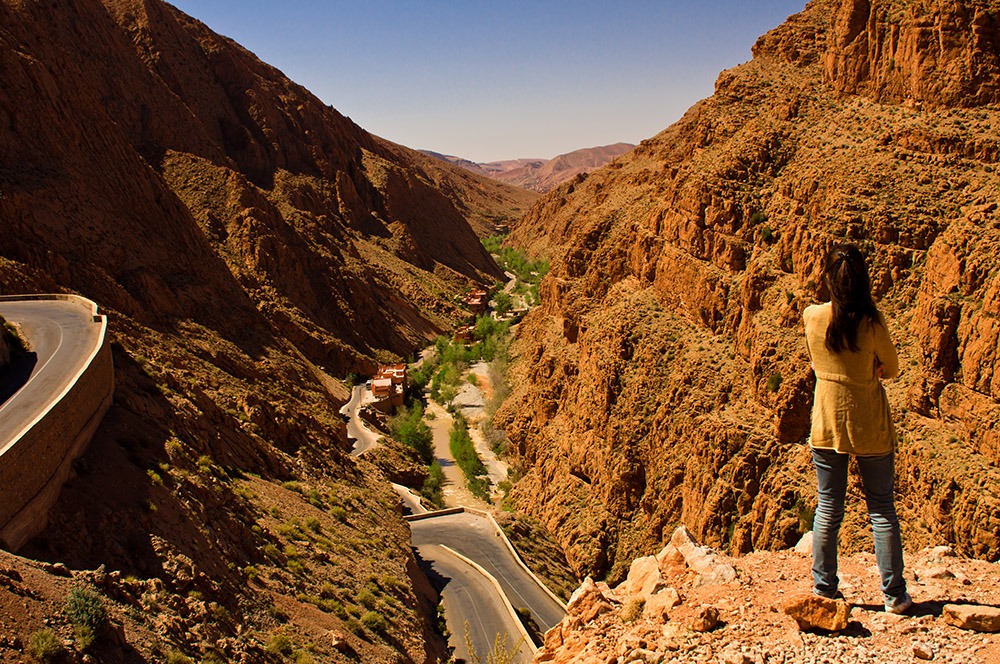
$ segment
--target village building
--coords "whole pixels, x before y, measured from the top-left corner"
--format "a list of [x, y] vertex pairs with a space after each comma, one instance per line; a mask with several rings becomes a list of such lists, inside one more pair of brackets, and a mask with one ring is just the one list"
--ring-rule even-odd
[[467, 344], [474, 342], [474, 337], [475, 325], [464, 325], [457, 328], [454, 334], [454, 342], [459, 343]]
[[376, 373], [371, 380], [371, 391], [376, 400], [380, 402], [386, 402], [382, 405], [394, 407], [403, 405], [405, 393], [408, 386], [407, 366], [403, 364], [395, 364], [393, 365], [379, 365]]
[[490, 296], [488, 292], [484, 290], [473, 290], [463, 299], [463, 303], [475, 314], [484, 314], [487, 310]]

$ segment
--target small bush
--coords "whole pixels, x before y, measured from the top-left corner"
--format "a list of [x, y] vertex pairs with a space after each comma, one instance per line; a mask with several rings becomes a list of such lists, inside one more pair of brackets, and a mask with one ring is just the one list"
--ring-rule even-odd
[[374, 594], [368, 588], [364, 588], [357, 594], [357, 601], [362, 605], [370, 609], [374, 608], [376, 601]]
[[87, 626], [83, 625], [74, 625], [74, 639], [77, 646], [80, 650], [84, 651], [90, 648], [95, 639], [95, 635], [94, 630]]
[[373, 632], [381, 634], [386, 632], [388, 629], [388, 622], [382, 614], [371, 610], [364, 613], [361, 617], [360, 621], [363, 626]]
[[329, 509], [329, 513], [336, 519], [342, 523], [347, 521], [347, 513], [346, 509], [340, 506], [334, 506]]
[[266, 651], [271, 655], [276, 656], [282, 655], [287, 656], [292, 654], [294, 645], [290, 637], [285, 634], [275, 634], [270, 639], [266, 647]]
[[767, 387], [768, 391], [773, 393], [778, 391], [782, 382], [782, 374], [779, 372], [773, 372], [769, 377], [767, 381]]
[[33, 633], [29, 638], [28, 649], [29, 653], [36, 658], [44, 662], [52, 661], [63, 652], [63, 647], [60, 640], [53, 630], [46, 628]]
[[166, 656], [166, 660], [167, 664], [194, 664], [193, 660], [189, 657], [178, 651], [174, 650], [170, 650]]
[[106, 611], [101, 598], [96, 592], [83, 588], [74, 588], [69, 593], [66, 606], [66, 614], [73, 626], [87, 627], [96, 635], [106, 618]]
[[270, 616], [280, 623], [287, 622], [290, 616], [287, 611], [280, 607], [276, 605], [272, 605], [269, 608], [269, 612]]
[[308, 517], [305, 521], [305, 526], [312, 531], [316, 533], [321, 532], [322, 528], [320, 521], [314, 517]]
[[631, 598], [622, 609], [620, 615], [623, 622], [628, 623], [635, 622], [642, 614], [645, 604], [645, 599], [639, 595]]

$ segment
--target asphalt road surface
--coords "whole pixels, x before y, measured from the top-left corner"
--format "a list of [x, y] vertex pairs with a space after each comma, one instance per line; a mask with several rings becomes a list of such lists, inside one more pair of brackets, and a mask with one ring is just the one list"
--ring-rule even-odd
[[554, 626], [566, 615], [564, 609], [539, 587], [535, 580], [520, 565], [487, 519], [470, 513], [461, 513], [429, 518], [411, 522], [411, 542], [417, 547], [432, 544], [442, 544], [452, 548], [480, 565], [498, 581], [514, 608], [526, 608], [530, 610], [542, 633]]
[[69, 384], [83, 366], [99, 342], [101, 326], [93, 321], [92, 310], [73, 302], [58, 300], [29, 300], [31, 301], [0, 302], [0, 314], [9, 321], [18, 323], [29, 344], [29, 355], [0, 375], [0, 452], [7, 448], [13, 438], [36, 419]]
[[341, 408], [340, 412], [349, 417], [347, 424], [347, 430], [349, 438], [354, 439], [355, 443], [350, 455], [357, 456], [376, 445], [381, 436], [366, 427], [358, 414], [360, 409], [362, 400], [367, 388], [363, 385], [353, 387], [351, 400]]
[[431, 581], [441, 592], [447, 626], [452, 635], [450, 642], [455, 647], [454, 656], [455, 660], [473, 661], [466, 645], [466, 632], [480, 662], [486, 662], [499, 634], [500, 642], [507, 651], [516, 653], [510, 662], [531, 662], [532, 654], [511, 614], [504, 606], [495, 586], [480, 572], [442, 546], [435, 544], [423, 544], [416, 547], [422, 565]]

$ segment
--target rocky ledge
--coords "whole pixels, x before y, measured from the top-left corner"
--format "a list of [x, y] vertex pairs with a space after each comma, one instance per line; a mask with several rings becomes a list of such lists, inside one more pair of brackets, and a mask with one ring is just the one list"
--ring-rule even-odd
[[[614, 588], [588, 577], [569, 601], [567, 618], [547, 633], [544, 647], [537, 654], [535, 662], [625, 664], [672, 662], [717, 662], [727, 664], [842, 662], [887, 664], [923, 660], [959, 663], [1000, 662], [1000, 564], [956, 556], [949, 546], [930, 547], [906, 556], [907, 580], [916, 605], [902, 616], [884, 613], [873, 554], [865, 553], [840, 558], [840, 577], [845, 600], [825, 600], [810, 595], [811, 537], [788, 551], [753, 553], [734, 559], [698, 544], [683, 526], [673, 533], [670, 543], [656, 555], [633, 560], [627, 579]], [[807, 626], [812, 622], [839, 628], [834, 631]]]

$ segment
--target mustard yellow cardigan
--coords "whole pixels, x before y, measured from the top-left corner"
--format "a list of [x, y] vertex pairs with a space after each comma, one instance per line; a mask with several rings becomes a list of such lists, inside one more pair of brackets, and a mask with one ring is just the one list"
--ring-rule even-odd
[[807, 307], [803, 314], [807, 348], [816, 377], [811, 425], [810, 445], [817, 448], [832, 449], [840, 453], [862, 456], [882, 456], [894, 450], [896, 436], [886, 395], [877, 372], [881, 366], [883, 379], [899, 376], [899, 365], [896, 351], [889, 337], [884, 318], [879, 313], [879, 323], [862, 322], [858, 331], [859, 352], [845, 351], [833, 354], [825, 345], [825, 337], [832, 313], [832, 305], [828, 303]]

